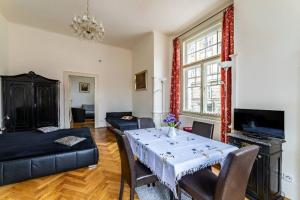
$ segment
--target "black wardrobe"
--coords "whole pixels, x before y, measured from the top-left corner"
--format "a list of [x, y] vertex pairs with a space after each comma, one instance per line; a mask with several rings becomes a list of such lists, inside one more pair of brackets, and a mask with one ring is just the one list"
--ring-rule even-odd
[[36, 128], [48, 126], [59, 126], [59, 81], [46, 78], [36, 74], [32, 71], [27, 74], [23, 74], [14, 76], [1, 76], [2, 82], [2, 106], [3, 114], [2, 119], [7, 132], [11, 132], [20, 131], [35, 130]]

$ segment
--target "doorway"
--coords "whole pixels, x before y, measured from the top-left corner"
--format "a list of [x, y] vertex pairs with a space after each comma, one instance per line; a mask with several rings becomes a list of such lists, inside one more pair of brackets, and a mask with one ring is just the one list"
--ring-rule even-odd
[[98, 107], [96, 102], [97, 90], [97, 75], [81, 73], [71, 72], [64, 72], [65, 92], [65, 128], [79, 128], [83, 127], [94, 128], [96, 127], [97, 119], [97, 113]]

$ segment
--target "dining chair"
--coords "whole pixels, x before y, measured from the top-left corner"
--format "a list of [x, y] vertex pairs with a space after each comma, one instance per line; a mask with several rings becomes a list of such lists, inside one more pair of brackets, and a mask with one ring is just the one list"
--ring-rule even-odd
[[150, 128], [155, 128], [155, 126], [154, 122], [152, 118], [138, 118], [138, 127], [139, 129]]
[[182, 178], [179, 182], [178, 193], [179, 200], [181, 199], [181, 189], [185, 190], [195, 200], [244, 200], [245, 196], [246, 189], [248, 181], [253, 165], [259, 150], [259, 147], [255, 145], [251, 145], [240, 149], [233, 152], [229, 153], [220, 172], [218, 176], [213, 173], [212, 171], [207, 169], [201, 170], [191, 175], [187, 175]]
[[214, 124], [207, 123], [196, 121], [194, 121], [193, 124], [192, 129], [192, 133], [208, 138], [212, 139], [213, 138]]
[[139, 161], [134, 159], [134, 156], [130, 145], [126, 135], [120, 131], [116, 129], [112, 130], [115, 132], [121, 160], [121, 182], [120, 187], [119, 200], [123, 200], [124, 182], [126, 181], [130, 188], [130, 200], [134, 200], [134, 198], [135, 188], [144, 185], [148, 185], [157, 181], [158, 181], [157, 177], [151, 172], [149, 168], [148, 168]]

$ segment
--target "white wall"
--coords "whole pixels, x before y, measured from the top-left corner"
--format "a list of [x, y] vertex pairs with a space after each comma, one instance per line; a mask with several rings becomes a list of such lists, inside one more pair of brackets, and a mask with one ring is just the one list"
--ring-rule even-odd
[[[10, 65], [8, 73], [13, 74], [25, 73], [32, 70], [39, 74], [53, 79], [57, 79], [61, 81], [60, 101], [61, 107], [61, 120], [62, 126], [64, 121], [64, 114], [63, 71], [98, 74], [99, 78], [97, 85], [99, 95], [95, 98], [99, 106], [98, 119], [95, 126], [105, 126], [105, 113], [115, 111], [132, 110], [132, 56], [131, 51], [102, 44], [87, 41], [76, 38], [49, 32], [38, 29], [16, 24], [9, 23], [9, 59]], [[101, 59], [101, 64], [97, 61]]]
[[[148, 70], [147, 90], [143, 91], [133, 91], [133, 115], [140, 117], [152, 117], [158, 127], [161, 123], [163, 114], [169, 110], [169, 78], [168, 80], [170, 67], [169, 54], [170, 49], [169, 42], [169, 37], [157, 31], [154, 31], [146, 34], [138, 40], [132, 50], [133, 54], [133, 75], [144, 70]], [[162, 84], [162, 80], [164, 83]]]
[[[71, 76], [70, 77], [70, 91], [71, 103], [71, 107], [82, 107], [83, 104], [94, 105], [95, 101], [95, 79], [90, 77]], [[90, 84], [90, 92], [87, 93], [79, 91], [79, 83], [81, 83], [81, 82]]]
[[6, 73], [7, 72], [8, 64], [8, 23], [6, 19], [0, 14], [0, 75], [2, 75]]
[[236, 83], [236, 99], [237, 107], [246, 108], [269, 109], [277, 109], [285, 111], [285, 126], [286, 142], [283, 147], [283, 172], [293, 176], [293, 183], [282, 181], [283, 193], [288, 197], [294, 200], [300, 199], [300, 152], [300, 96], [300, 25], [299, 21], [300, 17], [300, 0], [295, 0], [235, 0], [235, 49], [237, 54]]
[[170, 65], [170, 61], [169, 57], [170, 53], [170, 38], [164, 34], [154, 30], [154, 63], [153, 90], [153, 118], [157, 126], [161, 125], [164, 115], [169, 112], [170, 80], [169, 82], [170, 71], [169, 73]]
[[[153, 83], [152, 79], [154, 74], [154, 36], [153, 32], [151, 32], [146, 34], [138, 40], [132, 50], [133, 65], [132, 76], [133, 78], [136, 73], [146, 70], [148, 71], [147, 82], [147, 89], [142, 91], [137, 91], [133, 90], [133, 115], [140, 117], [152, 117], [153, 107]], [[134, 81], [131, 82], [134, 84]]]

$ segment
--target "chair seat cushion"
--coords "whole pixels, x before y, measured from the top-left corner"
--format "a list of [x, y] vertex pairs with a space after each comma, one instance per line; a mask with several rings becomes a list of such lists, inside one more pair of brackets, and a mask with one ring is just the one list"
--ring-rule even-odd
[[187, 132], [192, 132], [192, 127], [183, 127], [183, 130]]
[[158, 180], [156, 176], [152, 173], [150, 169], [148, 168], [143, 164], [139, 161], [137, 161], [139, 160], [135, 161], [136, 174], [137, 178], [137, 186], [145, 185], [148, 184], [156, 182]]
[[179, 182], [179, 187], [184, 190], [195, 199], [208, 200], [213, 200], [214, 198], [214, 194], [217, 181], [217, 177], [211, 170], [207, 169], [203, 169], [193, 174], [184, 176]]

